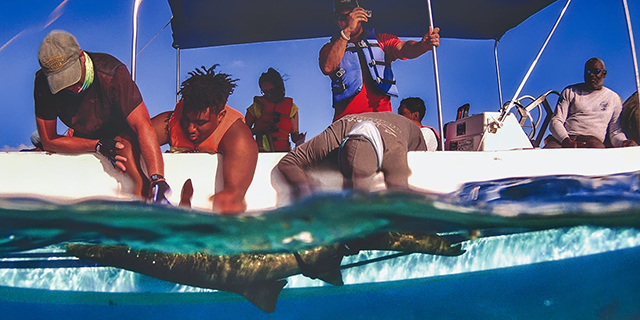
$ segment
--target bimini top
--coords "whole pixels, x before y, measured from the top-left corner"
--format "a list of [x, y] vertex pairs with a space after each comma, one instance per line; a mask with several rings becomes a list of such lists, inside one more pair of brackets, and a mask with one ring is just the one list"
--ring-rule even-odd
[[[332, 13], [332, 0], [235, 0], [227, 1], [205, 0], [168, 0], [172, 11], [173, 47], [178, 48], [192, 48], [272, 41], [329, 37], [337, 32]], [[506, 32], [557, 0], [432, 0], [434, 24], [441, 28], [441, 36], [448, 38], [475, 39], [500, 39]], [[360, 6], [373, 11], [371, 21], [378, 31], [391, 33], [403, 37], [420, 37], [428, 31], [429, 18], [426, 0], [360, 0]]]

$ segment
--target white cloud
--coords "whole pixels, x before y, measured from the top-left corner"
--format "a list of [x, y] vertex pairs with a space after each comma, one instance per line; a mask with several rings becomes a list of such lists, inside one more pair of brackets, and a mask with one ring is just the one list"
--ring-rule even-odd
[[240, 60], [233, 60], [231, 66], [232, 67], [244, 67], [245, 65], [244, 61]]
[[23, 149], [31, 149], [34, 147], [32, 146], [28, 146], [24, 144], [20, 144], [19, 146], [15, 147], [4, 145], [0, 150], [2, 152], [12, 152], [19, 151]]

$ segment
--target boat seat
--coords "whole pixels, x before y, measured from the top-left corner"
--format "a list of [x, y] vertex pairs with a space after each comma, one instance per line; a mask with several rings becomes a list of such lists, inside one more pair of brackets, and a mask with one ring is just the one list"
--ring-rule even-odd
[[[553, 111], [548, 100], [549, 95], [556, 95], [559, 99], [560, 93], [554, 90], [550, 90], [536, 98], [529, 95], [525, 95], [518, 98], [513, 102], [516, 112], [514, 112], [521, 126], [526, 133], [534, 147], [539, 147], [549, 126]], [[504, 106], [506, 108], [512, 101], [507, 101]], [[525, 101], [530, 101], [529, 103], [525, 105]]]

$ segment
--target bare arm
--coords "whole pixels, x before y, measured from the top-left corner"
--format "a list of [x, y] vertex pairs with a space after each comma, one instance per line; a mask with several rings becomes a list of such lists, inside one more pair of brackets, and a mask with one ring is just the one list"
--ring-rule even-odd
[[320, 52], [319, 59], [319, 65], [321, 70], [323, 74], [328, 75], [337, 70], [343, 57], [346, 47], [347, 41], [341, 37], [333, 42], [326, 43], [322, 48]]
[[219, 151], [222, 155], [223, 190], [216, 193], [213, 197], [213, 211], [225, 214], [233, 214], [242, 212], [246, 210], [246, 204], [244, 201], [244, 197], [253, 179], [257, 163], [258, 153], [257, 146], [249, 129], [241, 120], [237, 120], [226, 132], [219, 145]]
[[167, 144], [170, 142], [168, 127], [168, 121], [172, 114], [172, 111], [167, 111], [157, 115], [151, 119], [152, 126], [153, 126], [157, 136], [158, 142], [160, 146]]
[[[345, 52], [348, 40], [340, 36], [333, 41], [324, 45], [320, 51], [319, 60], [320, 68], [324, 75], [328, 75], [337, 70]], [[365, 9], [358, 7], [351, 12], [347, 18], [346, 23], [344, 22], [339, 26], [344, 26], [341, 31], [347, 38], [351, 38], [350, 41], [354, 42], [360, 36], [363, 31], [361, 23], [369, 21]]]
[[38, 132], [45, 151], [64, 153], [69, 153], [73, 154], [80, 153], [87, 153], [95, 151], [95, 147], [99, 140], [87, 139], [78, 137], [57, 135], [57, 120], [46, 120], [36, 117], [36, 123]]
[[[57, 134], [57, 120], [46, 120], [36, 117], [36, 122], [37, 128], [44, 150], [52, 152], [76, 154], [81, 153], [90, 153], [96, 151], [96, 145], [100, 140], [96, 140], [70, 136], [62, 136]], [[116, 160], [114, 165], [121, 171], [126, 171], [126, 167], [124, 163], [128, 159], [121, 155], [117, 155], [113, 158]], [[122, 149], [126, 146], [118, 141], [115, 146], [118, 149]]]
[[253, 127], [256, 122], [256, 118], [254, 116], [251, 112], [247, 111], [245, 117], [245, 122], [247, 126], [251, 129], [253, 134]]
[[439, 46], [439, 33], [440, 29], [436, 27], [436, 28], [429, 27], [429, 32], [422, 37], [421, 41], [417, 41], [411, 40], [401, 42], [396, 46], [397, 54], [399, 58], [406, 58], [411, 59], [416, 58], [438, 46]]
[[145, 162], [147, 169], [149, 175], [157, 174], [164, 175], [164, 165], [162, 156], [158, 142], [157, 135], [155, 130], [151, 123], [148, 111], [143, 101], [127, 116], [127, 122], [137, 136], [142, 156]]

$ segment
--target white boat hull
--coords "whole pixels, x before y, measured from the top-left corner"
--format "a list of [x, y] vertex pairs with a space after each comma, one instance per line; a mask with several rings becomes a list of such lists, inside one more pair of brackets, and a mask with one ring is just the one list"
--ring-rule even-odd
[[[408, 182], [414, 189], [427, 192], [440, 193], [453, 192], [464, 183], [514, 177], [532, 177], [550, 175], [576, 175], [599, 176], [640, 170], [640, 147], [609, 149], [578, 149], [489, 151], [477, 152], [446, 151], [442, 152], [409, 152], [409, 162], [412, 172]], [[0, 197], [35, 197], [61, 202], [84, 200], [88, 198], [123, 199], [132, 199], [130, 192], [130, 182], [126, 175], [116, 171], [107, 161], [94, 154], [73, 155], [51, 154], [43, 152], [0, 152], [0, 176], [3, 180], [0, 189]], [[173, 190], [170, 201], [175, 204], [179, 203], [180, 189], [185, 180], [191, 177], [194, 187], [192, 207], [203, 210], [211, 210], [211, 197], [222, 185], [220, 170], [220, 155], [200, 154], [164, 154], [165, 175]], [[259, 160], [253, 181], [246, 196], [249, 211], [264, 211], [290, 203], [288, 189], [275, 167], [285, 153], [264, 153], [259, 155]], [[325, 168], [313, 174], [324, 190], [340, 190], [343, 179], [337, 170]], [[376, 181], [379, 189], [385, 188], [379, 175]]]

